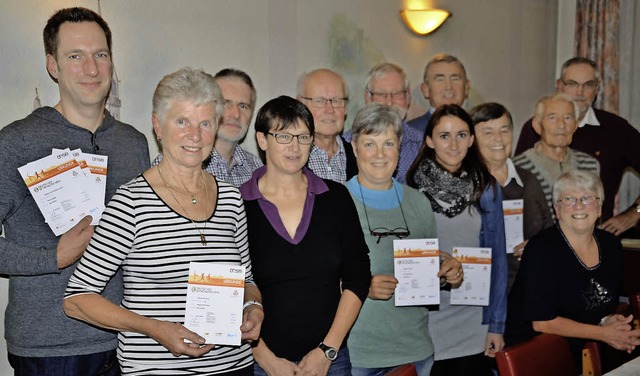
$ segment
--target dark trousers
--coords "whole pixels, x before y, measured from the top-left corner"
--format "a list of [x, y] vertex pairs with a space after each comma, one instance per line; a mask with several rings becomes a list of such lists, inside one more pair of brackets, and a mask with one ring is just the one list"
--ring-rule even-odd
[[487, 358], [483, 353], [479, 354], [456, 358], [443, 360], [436, 360], [433, 365], [430, 376], [466, 376], [470, 375], [479, 376], [494, 376]]
[[115, 350], [105, 352], [92, 354], [72, 356], [48, 357], [24, 357], [8, 354], [8, 359], [10, 364], [14, 369], [14, 376], [120, 376], [120, 370]]

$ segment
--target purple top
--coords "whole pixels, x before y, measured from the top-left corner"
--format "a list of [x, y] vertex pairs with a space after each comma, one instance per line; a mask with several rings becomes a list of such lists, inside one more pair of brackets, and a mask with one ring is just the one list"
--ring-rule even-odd
[[240, 191], [244, 200], [257, 200], [260, 207], [268, 220], [276, 232], [285, 240], [293, 244], [298, 244], [304, 237], [308, 229], [312, 214], [313, 207], [315, 199], [315, 195], [324, 193], [328, 191], [328, 187], [325, 182], [306, 167], [303, 167], [302, 172], [307, 177], [307, 196], [305, 202], [301, 221], [297, 228], [293, 240], [289, 235], [280, 217], [276, 206], [265, 198], [259, 190], [258, 185], [258, 181], [266, 172], [267, 166], [263, 166], [255, 170], [250, 180], [245, 183], [240, 187]]

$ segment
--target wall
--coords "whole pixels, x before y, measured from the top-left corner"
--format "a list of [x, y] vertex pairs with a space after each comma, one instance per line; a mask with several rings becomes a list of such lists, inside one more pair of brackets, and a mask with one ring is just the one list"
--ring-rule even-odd
[[[156, 84], [163, 75], [185, 65], [199, 67], [213, 73], [224, 67], [231, 66], [247, 71], [253, 78], [258, 91], [258, 106], [274, 96], [283, 94], [294, 95], [297, 76], [304, 71], [323, 66], [331, 67], [343, 73], [348, 81], [352, 100], [350, 118], [362, 103], [364, 77], [371, 65], [386, 60], [400, 64], [409, 72], [414, 100], [409, 117], [421, 114], [427, 106], [418, 88], [425, 62], [435, 53], [443, 51], [458, 56], [466, 66], [472, 86], [468, 107], [488, 100], [502, 102], [512, 111], [517, 128], [530, 116], [535, 100], [544, 93], [552, 91], [556, 60], [557, 0], [463, 0], [433, 1], [434, 5], [449, 10], [453, 15], [438, 31], [426, 37], [412, 35], [401, 21], [399, 11], [404, 5], [404, 0], [325, 0], [321, 2], [285, 0], [191, 0], [187, 2], [163, 0], [107, 0], [101, 2], [101, 12], [113, 30], [115, 65], [120, 82], [121, 118], [145, 133], [150, 141], [154, 140], [150, 126], [151, 95]], [[57, 88], [45, 71], [41, 32], [48, 17], [57, 9], [69, 6], [85, 6], [98, 11], [98, 0], [3, 0], [0, 5], [0, 24], [2, 28], [0, 45], [0, 127], [25, 116], [32, 110], [36, 87], [43, 105], [54, 105], [58, 98]], [[0, 341], [0, 375], [11, 375], [5, 359], [5, 341]], [[0, 280], [0, 306], [6, 306], [6, 280]], [[249, 149], [256, 150], [252, 133], [244, 143]], [[154, 142], [150, 144], [151, 156], [158, 152]]]

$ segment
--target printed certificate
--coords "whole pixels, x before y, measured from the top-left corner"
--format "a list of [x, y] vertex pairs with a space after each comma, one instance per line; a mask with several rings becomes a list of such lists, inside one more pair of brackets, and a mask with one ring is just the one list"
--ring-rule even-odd
[[242, 310], [244, 299], [245, 266], [190, 262], [184, 326], [188, 329], [204, 337], [207, 344], [224, 345], [241, 345], [241, 338]]
[[487, 306], [489, 303], [491, 276], [491, 248], [454, 247], [453, 251], [453, 255], [462, 265], [464, 273], [463, 281], [459, 288], [451, 288], [450, 305], [464, 305]]
[[103, 204], [99, 206], [92, 201], [89, 191], [84, 183], [86, 178], [78, 161], [72, 155], [68, 149], [56, 152], [56, 153], [18, 168], [19, 172], [40, 210], [45, 220], [57, 237], [66, 232], [85, 216], [90, 215], [95, 216], [103, 210]]
[[515, 253], [513, 248], [524, 241], [523, 230], [523, 216], [524, 208], [522, 199], [515, 200], [503, 200], [503, 208], [505, 228], [506, 249], [509, 254]]
[[90, 176], [89, 177], [92, 183], [94, 190], [93, 194], [96, 201], [97, 202], [105, 203], [106, 190], [107, 170], [108, 156], [98, 155], [86, 153], [83, 153], [85, 160], [90, 172]]
[[394, 275], [398, 282], [395, 292], [395, 306], [408, 306], [440, 304], [440, 288], [439, 279], [437, 275], [440, 266], [439, 257], [438, 239], [402, 239], [404, 240], [393, 240], [394, 254]]

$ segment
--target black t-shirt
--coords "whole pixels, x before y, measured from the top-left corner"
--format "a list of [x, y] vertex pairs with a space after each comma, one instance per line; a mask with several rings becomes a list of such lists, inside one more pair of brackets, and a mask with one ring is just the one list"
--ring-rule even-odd
[[[538, 334], [533, 330], [532, 321], [548, 321], [560, 316], [582, 323], [597, 325], [603, 317], [613, 313], [618, 303], [618, 290], [621, 277], [622, 247], [618, 238], [605, 231], [597, 229], [593, 232], [600, 251], [600, 263], [591, 269], [584, 266], [567, 242], [557, 225], [543, 231], [529, 241], [524, 252], [519, 272], [509, 298], [509, 306], [505, 338], [508, 346], [527, 340]], [[572, 339], [570, 343], [575, 355], [579, 356], [584, 341]]]

